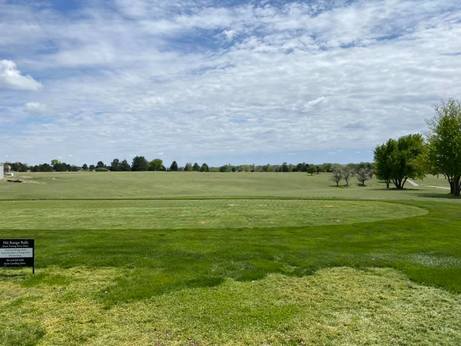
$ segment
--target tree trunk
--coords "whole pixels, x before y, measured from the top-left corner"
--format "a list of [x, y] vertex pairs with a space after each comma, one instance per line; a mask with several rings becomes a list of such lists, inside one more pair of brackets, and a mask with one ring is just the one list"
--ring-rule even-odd
[[461, 178], [460, 176], [456, 176], [453, 182], [454, 187], [453, 188], [453, 195], [456, 197], [460, 197], [461, 193]]

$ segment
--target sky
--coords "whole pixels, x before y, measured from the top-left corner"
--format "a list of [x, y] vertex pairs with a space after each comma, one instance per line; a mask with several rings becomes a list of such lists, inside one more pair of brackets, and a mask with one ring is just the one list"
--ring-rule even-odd
[[74, 164], [93, 163], [100, 160], [109, 163], [113, 158], [128, 159], [140, 154], [149, 159], [160, 158], [167, 162], [205, 162], [215, 165], [227, 163], [336, 162], [372, 161], [374, 147], [389, 138], [427, 130], [427, 120], [434, 116], [434, 106], [451, 97], [461, 99], [461, 2], [457, 0], [313, 0], [309, 1], [231, 0], [33, 0], [0, 1], [0, 161], [20, 161], [32, 164], [57, 159]]

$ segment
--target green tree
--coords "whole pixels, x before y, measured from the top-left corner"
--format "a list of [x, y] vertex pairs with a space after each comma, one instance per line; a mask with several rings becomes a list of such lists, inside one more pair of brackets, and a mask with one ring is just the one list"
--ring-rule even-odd
[[311, 175], [311, 176], [315, 173], [317, 172], [317, 167], [314, 165], [309, 165], [307, 168], [307, 173]]
[[198, 163], [194, 163], [192, 169], [194, 171], [198, 171], [196, 172], [200, 171], [200, 167]]
[[132, 171], [147, 171], [149, 167], [149, 163], [148, 162], [145, 158], [144, 156], [137, 156], [133, 158], [132, 167]]
[[149, 162], [149, 168], [148, 166], [149, 171], [162, 171], [164, 170], [163, 161], [160, 159], [155, 159]]
[[185, 168], [184, 166], [184, 171], [192, 171], [192, 164], [190, 163], [186, 163]]
[[85, 162], [82, 167], [82, 170], [87, 171], [89, 170], [87, 169], [89, 169], [87, 164]]
[[285, 161], [281, 166], [280, 168], [280, 172], [289, 172], [290, 170], [288, 165]]
[[461, 195], [461, 102], [451, 99], [436, 108], [436, 115], [429, 126], [431, 131], [428, 142], [427, 161], [429, 165], [429, 172], [436, 174], [443, 174], [448, 180], [450, 187], [450, 193], [458, 197]]
[[173, 161], [171, 165], [170, 166], [169, 170], [172, 171], [178, 171], [178, 165], [176, 161]]
[[96, 165], [96, 168], [105, 168], [105, 164], [101, 161], [98, 161]]
[[122, 171], [131, 171], [131, 167], [127, 160], [123, 160], [120, 164], [119, 167], [121, 172]]
[[209, 166], [205, 163], [203, 163], [200, 168], [200, 171], [203, 172], [209, 172]]
[[120, 163], [119, 159], [114, 159], [111, 164], [110, 169], [112, 171], [120, 171]]
[[391, 181], [397, 189], [403, 189], [408, 178], [420, 178], [424, 176], [424, 171], [423, 158], [425, 150], [424, 141], [420, 134], [412, 134], [398, 138], [398, 140], [390, 139], [384, 144], [375, 148], [375, 158], [376, 174], [378, 178], [384, 180], [388, 188]]

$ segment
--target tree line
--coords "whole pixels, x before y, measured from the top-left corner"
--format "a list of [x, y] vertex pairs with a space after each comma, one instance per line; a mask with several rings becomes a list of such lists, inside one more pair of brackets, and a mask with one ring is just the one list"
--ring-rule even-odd
[[[20, 162], [7, 162], [6, 165], [9, 165], [12, 171], [21, 172], [61, 172], [94, 171], [98, 172], [109, 171], [165, 171], [218, 172], [305, 172], [311, 175], [326, 172], [331, 172], [338, 165], [334, 163], [313, 164], [305, 163], [290, 164], [285, 162], [281, 164], [267, 164], [263, 165], [249, 164], [243, 164], [237, 165], [227, 164], [220, 166], [211, 166], [206, 163], [189, 162], [181, 166], [175, 160], [168, 166], [160, 159], [148, 160], [143, 156], [136, 156], [129, 162], [125, 159], [113, 159], [109, 164], [99, 161], [95, 164], [84, 164], [80, 166], [68, 164], [59, 160], [52, 160], [51, 163], [44, 163], [36, 165], [30, 165]], [[360, 166], [365, 163], [358, 164], [349, 164], [350, 167]], [[365, 164], [371, 165], [369, 162]]]

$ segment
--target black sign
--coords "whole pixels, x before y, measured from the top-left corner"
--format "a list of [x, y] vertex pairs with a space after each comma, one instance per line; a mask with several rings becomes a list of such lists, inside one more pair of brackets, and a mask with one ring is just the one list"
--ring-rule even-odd
[[0, 239], [0, 267], [32, 267], [34, 272], [35, 267], [34, 254], [34, 239]]

